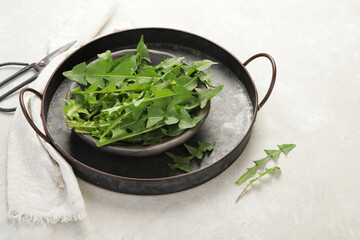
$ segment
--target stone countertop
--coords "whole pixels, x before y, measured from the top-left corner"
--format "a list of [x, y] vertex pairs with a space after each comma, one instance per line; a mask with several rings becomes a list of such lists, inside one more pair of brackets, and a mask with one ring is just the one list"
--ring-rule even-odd
[[[6, 161], [7, 139], [12, 118], [12, 114], [0, 114], [0, 211], [0, 239], [215, 239], [360, 239], [360, 189], [357, 185], [360, 181], [359, 167], [360, 125], [360, 4], [357, 0], [339, 1], [332, 0], [248, 1], [227, 0], [223, 1], [148, 1], [135, 0], [127, 2], [118, 1], [116, 12], [107, 25], [99, 34], [103, 35], [118, 29], [138, 27], [165, 27], [183, 30], [200, 35], [215, 42], [232, 53], [243, 62], [256, 53], [267, 52], [275, 58], [278, 70], [277, 81], [271, 97], [260, 111], [248, 146], [236, 162], [224, 172], [212, 180], [195, 188], [177, 193], [157, 196], [140, 196], [123, 194], [105, 190], [79, 179], [79, 185], [86, 204], [87, 217], [83, 222], [51, 225], [13, 224], [7, 220], [6, 187]], [[70, 0], [60, 2], [35, 0], [26, 1], [2, 0], [0, 4], [0, 62], [13, 61], [33, 62], [46, 55], [48, 43], [54, 35], [53, 31], [55, 24], [75, 4]], [[286, 157], [282, 156], [278, 161], [269, 163], [280, 167], [282, 172], [275, 177], [267, 177], [253, 185], [237, 205], [234, 201], [244, 187], [233, 183], [256, 160], [264, 156], [263, 149], [271, 149], [282, 143], [294, 143], [298, 146]], [[264, 96], [270, 82], [271, 68], [267, 60], [259, 58], [247, 67], [253, 78], [259, 91], [260, 99]], [[16, 95], [0, 106], [17, 102]], [[4, 78], [10, 70], [0, 70], [0, 79]]]

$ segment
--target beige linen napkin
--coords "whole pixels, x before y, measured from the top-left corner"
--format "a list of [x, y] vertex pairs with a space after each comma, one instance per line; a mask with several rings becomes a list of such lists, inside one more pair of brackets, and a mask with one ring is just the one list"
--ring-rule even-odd
[[[7, 164], [7, 184], [8, 218], [14, 222], [41, 223], [73, 222], [83, 219], [85, 215], [85, 205], [75, 176], [71, 167], [56, 150], [37, 135], [27, 122], [20, 108], [18, 108], [15, 113], [9, 137]], [[39, 76], [29, 87], [33, 88], [42, 93], [49, 78], [61, 61], [79, 47], [96, 36], [101, 29], [107, 22], [113, 13], [115, 8], [114, 1], [108, 1], [76, 1], [71, 7], [73, 12], [70, 18], [62, 20], [53, 39], [49, 45], [50, 52], [72, 41], [77, 40], [76, 44], [67, 51], [57, 57], [43, 70]], [[35, 124], [42, 130], [42, 122], [40, 116], [41, 101], [34, 95], [26, 94], [25, 103]]]

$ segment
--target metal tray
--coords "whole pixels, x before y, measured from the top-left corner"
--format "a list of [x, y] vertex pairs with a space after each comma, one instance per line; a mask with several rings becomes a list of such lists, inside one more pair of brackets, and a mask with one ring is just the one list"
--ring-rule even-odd
[[[265, 103], [271, 92], [275, 82], [276, 71], [275, 62], [268, 54], [257, 54], [243, 64], [225, 50], [214, 43], [193, 34], [171, 29], [146, 28], [129, 30], [108, 35], [89, 43], [74, 53], [60, 65], [50, 80], [42, 96], [42, 116], [47, 139], [69, 162], [78, 176], [92, 183], [104, 188], [115, 191], [134, 194], [162, 194], [180, 191], [194, 187], [215, 177], [222, 172], [235, 161], [247, 145], [258, 110]], [[190, 63], [197, 60], [208, 59], [219, 63], [211, 68], [213, 85], [224, 85], [223, 92], [211, 100], [211, 110], [206, 120], [198, 132], [187, 143], [196, 147], [198, 141], [216, 142], [215, 149], [201, 160], [193, 159], [191, 165], [193, 172], [189, 173], [178, 170], [171, 170], [167, 163], [173, 161], [164, 154], [142, 158], [121, 156], [101, 151], [85, 143], [69, 129], [61, 113], [62, 109], [61, 104], [65, 98], [71, 83], [60, 74], [83, 61], [91, 62], [98, 54], [107, 50], [116, 51], [135, 48], [142, 33], [144, 36], [145, 42], [149, 49], [166, 52], [179, 56], [184, 56], [186, 62]], [[256, 87], [244, 66], [258, 57], [267, 57], [271, 62], [273, 69], [273, 75], [269, 89], [264, 99], [259, 105]], [[181, 145], [169, 151], [177, 155], [187, 155], [186, 149]], [[22, 93], [29, 90], [24, 89]]]

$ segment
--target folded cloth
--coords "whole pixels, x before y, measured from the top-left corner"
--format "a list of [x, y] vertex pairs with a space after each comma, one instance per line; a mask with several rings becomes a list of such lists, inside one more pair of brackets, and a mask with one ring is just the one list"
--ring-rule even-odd
[[[85, 205], [75, 176], [71, 167], [66, 161], [53, 147], [38, 136], [27, 122], [19, 107], [14, 114], [13, 124], [9, 136], [7, 160], [7, 184], [8, 218], [13, 221], [32, 223], [47, 223], [70, 222], [81, 220], [85, 217]], [[75, 5], [71, 7], [73, 11], [70, 18], [60, 24], [52, 41], [49, 45], [49, 52], [67, 43], [76, 40], [76, 44], [66, 52], [53, 59], [34, 82], [29, 86], [42, 93], [48, 80], [55, 69], [69, 54], [88, 41], [95, 37], [114, 12], [115, 6], [113, 1], [76, 1]], [[41, 102], [37, 96], [27, 94], [25, 101], [28, 111], [38, 129], [43, 130], [40, 114]], [[93, 20], [90, 16], [97, 16]]]

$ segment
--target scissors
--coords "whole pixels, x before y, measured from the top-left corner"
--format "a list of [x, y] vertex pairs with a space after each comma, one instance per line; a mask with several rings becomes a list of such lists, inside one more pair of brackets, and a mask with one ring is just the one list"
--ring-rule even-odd
[[[24, 66], [24, 67], [2, 81], [0, 83], [0, 88], [18, 77], [24, 74], [31, 69], [35, 70], [35, 74], [31, 77], [0, 96], [0, 102], [7, 97], [16, 91], [33, 81], [38, 77], [40, 73], [49, 63], [54, 57], [62, 53], [70, 48], [76, 41], [69, 43], [51, 53], [37, 63], [33, 63], [29, 64], [30, 63], [12, 62], [8, 62], [0, 64], [0, 67], [7, 66]], [[1, 108], [0, 106], [0, 112], [12, 112], [16, 110], [16, 107], [10, 108]]]

